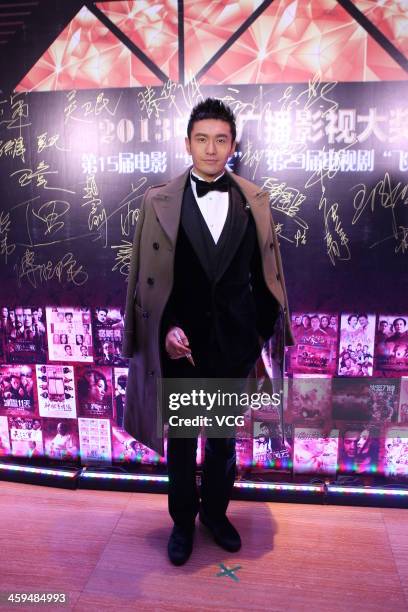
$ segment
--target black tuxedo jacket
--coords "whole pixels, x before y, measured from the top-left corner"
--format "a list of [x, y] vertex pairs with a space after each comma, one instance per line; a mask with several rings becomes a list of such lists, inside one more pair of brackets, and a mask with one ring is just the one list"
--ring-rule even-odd
[[[279, 304], [266, 286], [262, 272], [262, 264], [253, 217], [239, 188], [231, 181], [229, 192], [229, 210], [223, 230], [216, 245], [197, 204], [188, 179], [183, 198], [180, 227], [176, 244], [173, 287], [162, 319], [161, 334], [162, 357], [164, 376], [192, 377], [208, 376], [225, 377], [246, 377], [260, 354], [263, 342], [272, 336], [275, 323], [279, 313]], [[167, 332], [174, 325], [180, 326], [188, 337], [196, 367], [192, 366], [186, 359], [170, 360], [164, 350], [164, 339]]]

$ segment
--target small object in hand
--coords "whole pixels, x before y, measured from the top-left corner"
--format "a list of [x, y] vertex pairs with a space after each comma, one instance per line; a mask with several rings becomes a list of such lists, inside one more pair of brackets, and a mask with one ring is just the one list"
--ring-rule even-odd
[[[195, 365], [191, 352], [190, 352], [185, 355], [185, 356], [192, 365], [195, 366]], [[175, 331], [175, 334], [177, 341], [184, 345], [184, 344], [178, 331]]]

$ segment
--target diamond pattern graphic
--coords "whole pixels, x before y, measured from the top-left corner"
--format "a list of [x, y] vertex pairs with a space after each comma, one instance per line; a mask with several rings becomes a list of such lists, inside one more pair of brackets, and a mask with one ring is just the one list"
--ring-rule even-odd
[[275, 0], [209, 70], [201, 78], [202, 84], [225, 84], [291, 82], [306, 82], [318, 72], [323, 80], [350, 81], [395, 80], [407, 80], [407, 74], [335, 0], [315, 0], [311, 2], [304, 0]]
[[361, 11], [396, 48], [408, 57], [408, 0], [383, 0], [380, 2], [377, 0], [353, 0], [353, 4]]
[[[336, 0], [274, 0], [206, 72], [200, 79], [202, 84], [249, 84], [283, 82], [306, 82], [318, 73], [323, 80], [350, 81], [407, 80], [407, 74], [395, 61], [352, 17]], [[89, 10], [84, 6], [16, 87], [15, 91], [40, 91], [156, 85], [161, 85], [159, 78]], [[97, 7], [153, 62], [174, 81], [178, 80], [178, 0], [157, 0], [117, 1], [97, 2]], [[184, 0], [184, 61], [187, 80], [200, 71], [262, 4], [261, 0]], [[408, 0], [355, 0], [354, 4], [400, 51], [408, 55]]]
[[184, 0], [184, 32], [185, 66], [186, 75], [188, 80], [200, 70], [262, 3], [262, 0], [210, 0]]
[[161, 84], [160, 80], [154, 74], [84, 6], [17, 86], [15, 91], [45, 91], [108, 87], [130, 87]]
[[178, 81], [178, 19], [177, 0], [139, 0], [136, 1], [101, 2], [96, 5], [117, 27], [167, 75], [174, 81]]

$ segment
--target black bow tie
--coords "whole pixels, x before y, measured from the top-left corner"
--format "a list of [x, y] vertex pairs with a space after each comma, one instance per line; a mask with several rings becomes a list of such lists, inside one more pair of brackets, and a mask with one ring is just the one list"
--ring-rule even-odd
[[228, 192], [230, 182], [227, 173], [224, 173], [218, 180], [211, 182], [204, 181], [191, 174], [192, 179], [196, 184], [197, 197], [202, 197], [211, 191]]

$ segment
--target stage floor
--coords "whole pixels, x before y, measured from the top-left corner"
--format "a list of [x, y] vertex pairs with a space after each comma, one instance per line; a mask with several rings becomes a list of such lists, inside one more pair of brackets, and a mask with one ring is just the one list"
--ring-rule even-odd
[[388, 508], [353, 507], [236, 501], [231, 502], [228, 515], [241, 533], [243, 546], [239, 553], [231, 554], [219, 548], [197, 521], [194, 552], [186, 565], [176, 568], [168, 561], [166, 548], [171, 527], [166, 495], [85, 490], [70, 490], [0, 481], [0, 531], [1, 551], [0, 592], [7, 592], [67, 592], [69, 599], [69, 606], [12, 606], [3, 604], [0, 609], [101, 611], [148, 610], [230, 611], [249, 610], [326, 612], [335, 611], [408, 611], [408, 510]]

